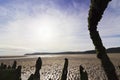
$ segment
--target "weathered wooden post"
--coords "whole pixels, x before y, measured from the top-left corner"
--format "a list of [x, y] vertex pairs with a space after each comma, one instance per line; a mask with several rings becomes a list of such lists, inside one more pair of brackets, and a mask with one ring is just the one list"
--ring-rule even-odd
[[97, 32], [97, 27], [98, 23], [101, 19], [104, 12], [108, 5], [108, 3], [112, 0], [91, 0], [90, 11], [89, 9], [88, 23], [88, 27], [90, 34], [90, 36], [92, 40], [95, 47], [97, 53], [97, 57], [101, 60], [102, 66], [108, 78], [108, 80], [118, 80], [117, 75], [116, 75], [114, 66], [107, 55], [105, 47], [104, 47], [100, 36], [98, 30]]
[[2, 63], [1, 62], [0, 69], [0, 80], [21, 80], [21, 68], [23, 67], [19, 66], [17, 67], [19, 68], [16, 68], [17, 62], [15, 60], [12, 66], [9, 65], [7, 68], [7, 65], [6, 65]]
[[97, 57], [100, 58], [104, 57], [102, 56], [106, 54], [106, 50], [105, 47], [104, 47], [101, 39], [98, 30], [97, 32], [97, 27], [98, 23], [102, 17], [102, 16], [104, 12], [107, 7], [108, 3], [112, 0], [91, 0], [91, 3], [89, 12], [88, 23], [88, 27], [90, 34], [90, 36], [92, 40], [95, 47], [97, 53]]
[[79, 70], [80, 68], [80, 80], [88, 80], [88, 74], [87, 73], [81, 65], [80, 64]]
[[15, 69], [17, 64], [17, 62], [15, 60], [12, 66], [12, 69]]
[[35, 69], [35, 73], [30, 75], [31, 76], [27, 79], [30, 80], [40, 80], [40, 75], [39, 71], [40, 71], [42, 65], [42, 61], [40, 57], [39, 57], [36, 62]]
[[68, 59], [66, 57], [65, 60], [64, 67], [62, 71], [62, 75], [61, 80], [67, 80], [68, 67]]

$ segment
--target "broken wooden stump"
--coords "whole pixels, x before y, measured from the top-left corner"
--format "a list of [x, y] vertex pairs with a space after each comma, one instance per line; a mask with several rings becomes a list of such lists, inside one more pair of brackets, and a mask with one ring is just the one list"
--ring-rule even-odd
[[84, 68], [80, 65], [79, 70], [80, 68], [80, 80], [88, 80], [88, 75]]
[[5, 65], [7, 64], [1, 63], [0, 68], [0, 80], [21, 80], [21, 68], [23, 67], [20, 66], [16, 67], [17, 63], [15, 60], [12, 66], [8, 65], [9, 66]]
[[40, 71], [42, 65], [42, 61], [40, 57], [39, 57], [36, 62], [35, 69], [36, 67], [35, 72], [36, 73], [29, 75], [31, 76], [27, 79], [30, 80], [40, 80], [40, 75], [39, 71]]

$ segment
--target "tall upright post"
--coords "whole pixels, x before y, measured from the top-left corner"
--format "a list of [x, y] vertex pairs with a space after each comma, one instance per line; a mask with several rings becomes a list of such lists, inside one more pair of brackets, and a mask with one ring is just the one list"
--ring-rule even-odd
[[68, 67], [68, 59], [66, 57], [65, 60], [64, 67], [62, 71], [62, 75], [61, 80], [67, 80]]

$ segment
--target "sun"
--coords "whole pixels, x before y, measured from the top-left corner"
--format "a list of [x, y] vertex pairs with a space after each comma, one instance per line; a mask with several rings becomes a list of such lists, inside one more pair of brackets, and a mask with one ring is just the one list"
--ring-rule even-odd
[[51, 41], [54, 37], [54, 29], [51, 27], [47, 27], [43, 26], [43, 27], [38, 28], [37, 33], [38, 34], [36, 34], [38, 38], [42, 41], [46, 42]]
[[35, 32], [33, 32], [36, 39], [44, 43], [47, 42], [53, 41], [55, 37], [56, 33], [57, 34], [56, 30], [55, 26], [56, 28], [55, 24], [56, 25], [55, 21], [53, 19], [49, 18], [45, 18], [40, 20], [34, 23], [36, 24], [33, 26], [35, 26], [33, 31]]

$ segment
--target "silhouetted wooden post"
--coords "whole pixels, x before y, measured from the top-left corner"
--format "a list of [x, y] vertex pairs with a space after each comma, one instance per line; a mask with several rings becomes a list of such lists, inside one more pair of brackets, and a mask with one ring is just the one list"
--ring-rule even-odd
[[65, 60], [64, 67], [62, 71], [62, 75], [61, 80], [67, 80], [68, 67], [68, 59], [66, 57]]
[[112, 0], [91, 0], [91, 3], [89, 12], [88, 23], [88, 27], [90, 34], [91, 39], [92, 39], [94, 45], [97, 53], [98, 53], [97, 56], [101, 61], [102, 65], [103, 68], [108, 78], [108, 80], [118, 80], [115, 70], [114, 66], [110, 60], [106, 53], [106, 51], [105, 47], [104, 47], [100, 36], [98, 30], [97, 32], [97, 27], [98, 23], [101, 19], [104, 12], [108, 5], [108, 3]]
[[40, 71], [42, 65], [42, 61], [40, 57], [39, 57], [36, 62], [35, 69], [35, 73], [30, 75], [31, 76], [27, 79], [30, 80], [40, 80], [40, 75], [39, 71]]
[[1, 67], [0, 72], [0, 80], [21, 80], [21, 68], [23, 67], [19, 66], [18, 66], [17, 70], [16, 68], [17, 62], [15, 60], [11, 68], [10, 64], [7, 68], [7, 65], [2, 63], [1, 64], [0, 69]]
[[16, 70], [16, 75], [17, 79], [15, 80], [21, 80], [21, 72], [22, 66], [18, 66]]
[[6, 69], [7, 67], [7, 65], [5, 63], [3, 66], [3, 69]]
[[17, 62], [15, 60], [12, 66], [12, 69], [15, 69], [17, 64]]
[[10, 69], [11, 69], [11, 66], [9, 64], [7, 68]]
[[4, 65], [2, 62], [0, 68], [2, 70]]
[[87, 73], [81, 65], [80, 64], [79, 70], [80, 68], [80, 80], [88, 80], [88, 74]]
[[37, 61], [36, 60], [36, 64], [35, 68], [36, 66], [35, 74], [33, 74], [37, 77], [35, 78], [38, 78], [40, 79], [40, 75], [39, 71], [40, 71], [42, 65], [42, 61], [40, 57], [39, 57]]
[[7, 67], [7, 65], [2, 63], [1, 63], [0, 67], [1, 71], [2, 69], [6, 69]]
[[111, 0], [91, 0], [91, 3], [89, 12], [88, 23], [88, 27], [90, 34], [90, 36], [92, 40], [95, 47], [97, 53], [98, 53], [97, 57], [100, 58], [101, 58], [105, 55], [103, 54], [106, 54], [106, 50], [105, 47], [104, 47], [101, 39], [98, 30], [97, 32], [97, 27], [98, 23], [102, 17], [103, 14], [105, 9], [106, 9], [108, 4]]

